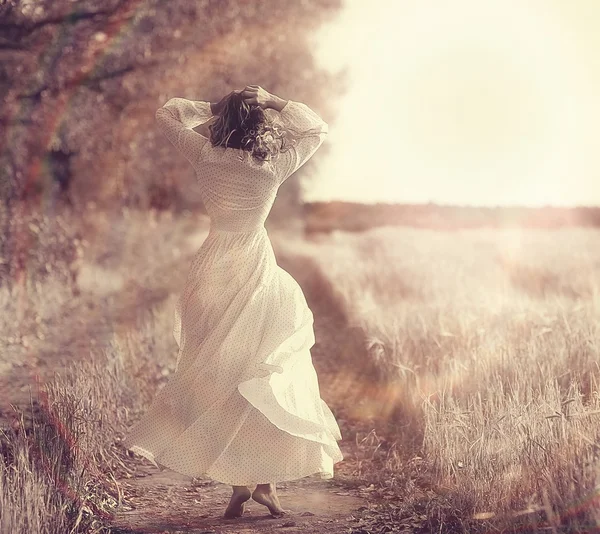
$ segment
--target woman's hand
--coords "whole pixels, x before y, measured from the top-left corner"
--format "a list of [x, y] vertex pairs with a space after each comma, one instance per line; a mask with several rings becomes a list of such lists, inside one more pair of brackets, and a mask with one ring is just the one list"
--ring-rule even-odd
[[261, 87], [257, 85], [249, 85], [241, 92], [244, 102], [250, 105], [257, 105], [263, 109], [267, 109], [272, 101], [274, 96], [270, 93]]

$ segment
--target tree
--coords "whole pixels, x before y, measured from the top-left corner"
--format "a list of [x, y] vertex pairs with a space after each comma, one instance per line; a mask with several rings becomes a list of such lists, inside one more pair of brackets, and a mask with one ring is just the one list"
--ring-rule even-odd
[[[307, 101], [326, 117], [326, 104], [340, 81], [315, 68], [307, 38], [311, 30], [336, 13], [342, 0], [306, 0], [290, 2], [245, 0], [10, 0], [0, 5], [0, 92], [3, 104], [0, 115], [2, 149], [0, 153], [1, 191], [8, 214], [13, 203], [40, 198], [62, 199], [81, 209], [91, 200], [101, 206], [183, 207], [193, 182], [192, 171], [182, 158], [177, 158], [156, 129], [154, 111], [171, 96], [215, 100], [232, 89], [255, 83], [285, 97]], [[282, 195], [291, 206], [300, 204], [298, 179], [282, 186]], [[300, 172], [311, 174], [310, 162]]]

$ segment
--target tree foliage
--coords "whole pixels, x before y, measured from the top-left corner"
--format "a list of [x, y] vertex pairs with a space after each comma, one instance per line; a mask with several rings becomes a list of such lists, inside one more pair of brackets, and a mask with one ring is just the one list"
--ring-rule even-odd
[[[283, 97], [306, 101], [328, 120], [328, 105], [342, 81], [316, 68], [309, 42], [310, 32], [338, 12], [342, 0], [167, 0], [8, 0], [0, 4], [0, 141], [0, 193], [8, 209], [12, 203], [29, 199], [64, 199], [80, 209], [93, 202], [100, 206], [171, 207], [189, 206], [194, 174], [188, 163], [177, 155], [155, 126], [154, 111], [172, 96], [215, 101], [228, 91], [256, 83]], [[282, 186], [283, 205], [297, 205], [300, 191], [298, 179]], [[309, 162], [301, 172], [309, 176], [313, 164]]]

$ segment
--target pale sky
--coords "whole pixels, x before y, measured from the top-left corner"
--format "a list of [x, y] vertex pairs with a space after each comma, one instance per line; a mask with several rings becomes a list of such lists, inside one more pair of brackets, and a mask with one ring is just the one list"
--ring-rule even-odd
[[338, 99], [335, 121], [330, 119], [329, 154], [320, 155], [318, 172], [304, 191], [306, 200], [344, 200], [364, 202], [436, 203], [475, 205], [600, 205], [600, 0], [345, 0], [346, 6], [338, 18], [316, 34], [313, 40], [319, 65], [334, 72], [347, 69], [349, 91]]

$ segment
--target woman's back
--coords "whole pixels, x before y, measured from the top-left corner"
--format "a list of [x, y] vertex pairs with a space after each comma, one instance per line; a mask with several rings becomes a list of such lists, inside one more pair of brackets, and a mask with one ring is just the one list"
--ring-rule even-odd
[[192, 101], [181, 98], [172, 98], [155, 113], [160, 127], [167, 137], [194, 167], [205, 207], [214, 227], [231, 231], [249, 231], [263, 226], [277, 194], [278, 187], [308, 160], [322, 144], [328, 131], [328, 124], [305, 104], [289, 100], [278, 115], [286, 133], [286, 138], [290, 141], [289, 149], [281, 152], [272, 160], [258, 161], [246, 150], [213, 146], [207, 133], [207, 123], [213, 119], [210, 103], [202, 101]]
[[276, 167], [266, 162], [259, 164], [254, 161], [247, 152], [237, 149], [226, 149], [219, 147], [212, 147], [208, 142], [203, 150], [201, 159], [195, 169], [202, 199], [213, 226], [218, 229], [241, 232], [254, 230], [263, 226], [274, 202], [281, 182]]

